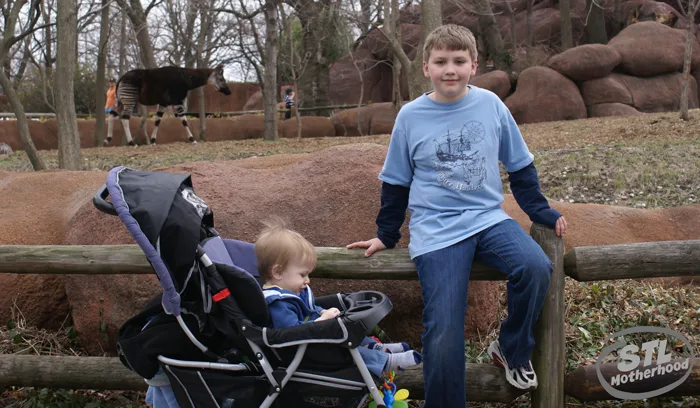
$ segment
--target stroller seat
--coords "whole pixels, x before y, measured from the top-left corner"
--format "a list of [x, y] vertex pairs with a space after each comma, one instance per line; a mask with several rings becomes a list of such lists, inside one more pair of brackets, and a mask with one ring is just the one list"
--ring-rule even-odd
[[189, 174], [139, 171], [118, 165], [108, 173], [107, 182], [94, 196], [93, 203], [100, 211], [118, 216], [147, 257], [157, 276], [164, 292], [151, 299], [141, 312], [127, 321], [120, 329], [118, 344], [119, 357], [126, 367], [142, 376], [150, 385], [174, 396], [179, 407], [362, 407], [369, 395], [380, 408], [384, 406], [377, 387], [381, 380], [369, 372], [357, 349], [363, 339], [392, 309], [392, 304], [383, 293], [371, 290], [318, 297], [315, 303], [324, 308], [336, 307], [342, 312], [338, 318], [281, 329], [272, 328], [257, 269], [253, 243], [222, 238], [214, 228], [212, 211], [194, 192]]

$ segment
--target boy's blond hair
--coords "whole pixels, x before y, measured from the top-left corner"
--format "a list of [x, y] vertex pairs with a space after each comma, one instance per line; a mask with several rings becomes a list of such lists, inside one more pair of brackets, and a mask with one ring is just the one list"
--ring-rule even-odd
[[266, 281], [272, 279], [272, 270], [275, 265], [280, 265], [282, 269], [286, 268], [289, 263], [296, 262], [313, 267], [315, 267], [317, 258], [314, 246], [299, 233], [288, 228], [286, 221], [278, 217], [273, 217], [264, 222], [265, 227], [259, 236], [255, 244], [255, 250], [258, 266], [258, 270], [260, 274]]
[[445, 24], [432, 31], [425, 39], [423, 51], [423, 60], [427, 62], [430, 56], [430, 52], [434, 49], [444, 49], [450, 51], [469, 51], [471, 57], [473, 61], [477, 60], [478, 56], [475, 37], [469, 29], [465, 27], [453, 24]]

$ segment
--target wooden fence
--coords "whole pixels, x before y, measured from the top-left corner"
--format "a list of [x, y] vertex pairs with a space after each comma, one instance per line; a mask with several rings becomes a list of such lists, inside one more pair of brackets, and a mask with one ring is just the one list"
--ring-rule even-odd
[[[533, 223], [530, 233], [553, 262], [554, 270], [545, 303], [536, 328], [536, 347], [533, 360], [540, 387], [531, 393], [533, 408], [562, 408], [567, 395], [586, 401], [614, 399], [600, 386], [594, 365], [582, 366], [570, 373], [565, 373], [565, 317], [564, 297], [565, 275], [580, 282], [586, 281], [665, 277], [700, 276], [700, 240], [655, 242], [574, 248], [564, 255], [563, 242], [551, 229]], [[55, 388], [143, 390], [147, 386], [141, 378], [121, 365], [117, 358], [56, 356], [0, 355], [0, 386], [26, 386]], [[0, 273], [27, 274], [153, 274], [152, 268], [137, 245], [92, 246], [17, 246], [0, 246]], [[410, 260], [407, 249], [385, 250], [365, 259], [362, 250], [318, 247], [318, 265], [313, 274], [316, 278], [411, 280], [417, 279], [414, 263]], [[467, 400], [508, 403], [524, 393], [508, 384], [502, 369], [490, 364], [467, 364]], [[412, 398], [423, 399], [423, 378], [420, 366], [397, 373], [396, 383], [410, 391]], [[665, 395], [670, 396], [700, 395], [700, 358], [696, 358], [692, 373], [683, 384]], [[504, 280], [504, 275], [495, 269], [477, 263], [473, 266], [471, 280]], [[601, 370], [606, 373], [617, 373], [616, 364], [603, 364]]]

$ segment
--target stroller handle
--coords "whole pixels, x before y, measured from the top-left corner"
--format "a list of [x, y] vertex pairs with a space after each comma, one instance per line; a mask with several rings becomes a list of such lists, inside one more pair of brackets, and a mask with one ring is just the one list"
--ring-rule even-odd
[[96, 208], [101, 211], [107, 214], [112, 215], [118, 215], [116, 210], [112, 204], [106, 201], [109, 194], [106, 183], [102, 185], [102, 186], [93, 197], [93, 203]]

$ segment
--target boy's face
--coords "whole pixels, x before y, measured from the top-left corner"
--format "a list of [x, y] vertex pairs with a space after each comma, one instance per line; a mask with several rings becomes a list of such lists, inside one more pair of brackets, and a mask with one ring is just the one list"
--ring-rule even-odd
[[282, 288], [293, 292], [298, 295], [310, 282], [309, 275], [313, 269], [313, 266], [297, 262], [290, 262], [284, 270], [277, 264], [273, 269], [273, 275], [275, 279], [274, 284]]
[[476, 74], [477, 66], [477, 61], [472, 59], [468, 50], [458, 51], [450, 51], [443, 49], [431, 49], [428, 61], [423, 61], [423, 71], [426, 78], [430, 78], [435, 90], [434, 99], [438, 102], [450, 102], [455, 101], [463, 97], [467, 91], [466, 87], [469, 82], [470, 78]]

